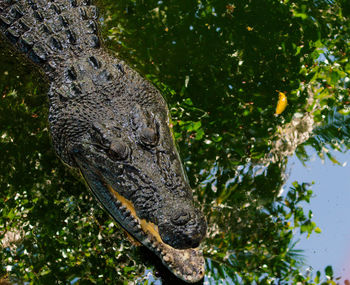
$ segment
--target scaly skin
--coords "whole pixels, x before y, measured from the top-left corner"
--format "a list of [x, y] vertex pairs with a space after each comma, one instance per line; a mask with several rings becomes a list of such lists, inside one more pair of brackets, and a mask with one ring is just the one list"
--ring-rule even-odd
[[169, 110], [160, 92], [122, 61], [114, 57], [102, 46], [98, 31], [96, 7], [91, 5], [90, 0], [67, 0], [55, 1], [37, 0], [0, 0], [0, 33], [13, 44], [16, 50], [24, 54], [42, 70], [50, 84], [49, 95], [49, 122], [54, 148], [61, 159], [72, 167], [78, 167], [96, 197], [115, 220], [134, 237], [158, 255], [166, 266], [178, 277], [188, 282], [196, 282], [204, 277], [204, 258], [198, 247], [206, 232], [206, 224], [202, 213], [194, 207], [191, 189], [186, 181], [185, 176], [169, 127]]

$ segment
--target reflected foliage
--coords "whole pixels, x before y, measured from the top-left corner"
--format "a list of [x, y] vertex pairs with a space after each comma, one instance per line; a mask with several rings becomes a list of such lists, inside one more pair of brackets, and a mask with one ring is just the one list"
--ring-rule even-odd
[[[300, 282], [307, 284], [331, 283], [334, 277], [330, 266], [322, 273], [308, 274], [303, 271], [303, 257], [292, 236], [299, 231], [306, 237], [321, 231], [312, 220], [312, 213], [303, 211], [302, 204], [310, 202], [312, 191], [309, 184], [296, 181], [291, 189], [283, 189], [287, 156], [280, 155], [277, 160], [270, 160], [269, 153], [283, 153], [276, 142], [286, 140], [283, 131], [308, 133], [305, 140], [284, 142], [304, 161], [309, 160], [304, 146], [312, 146], [321, 157], [327, 157], [336, 162], [331, 150], [346, 151], [349, 145], [349, 55], [349, 10], [345, 1], [182, 1], [163, 1], [103, 0], [100, 6], [105, 44], [155, 84], [166, 98], [172, 113], [172, 126], [191, 185], [195, 190], [197, 202], [205, 213], [209, 225], [208, 236], [202, 246], [208, 263], [206, 279], [214, 284], [219, 281], [249, 284], [284, 284]], [[46, 85], [42, 82], [40, 74], [33, 73], [31, 66], [22, 66], [17, 58], [11, 56], [7, 48], [2, 48], [0, 75], [1, 104], [0, 123], [1, 182], [0, 209], [0, 237], [3, 242], [0, 274], [16, 282], [28, 281], [34, 284], [50, 284], [57, 281], [76, 284], [116, 284], [135, 280], [139, 283], [160, 281], [171, 282], [167, 272], [143, 249], [133, 247], [125, 238], [123, 233], [91, 197], [78, 173], [73, 173], [60, 162], [51, 149], [47, 123]], [[313, 130], [285, 127], [306, 115], [312, 118]], [[274, 116], [278, 99], [278, 92], [284, 92], [288, 99], [288, 107], [280, 116]], [[20, 237], [11, 243], [10, 235], [16, 231]]]

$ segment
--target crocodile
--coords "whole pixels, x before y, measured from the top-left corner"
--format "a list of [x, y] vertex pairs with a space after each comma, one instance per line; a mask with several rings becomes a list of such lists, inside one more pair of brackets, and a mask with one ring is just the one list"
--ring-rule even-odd
[[48, 84], [49, 122], [52, 143], [57, 154], [65, 164], [74, 168], [78, 168], [95, 197], [118, 224], [133, 237], [157, 255], [165, 266], [177, 277], [189, 283], [201, 280], [204, 275], [204, 259], [200, 244], [206, 233], [206, 221], [201, 211], [195, 207], [192, 190], [188, 182], [171, 132], [169, 111], [166, 103], [160, 92], [150, 83], [105, 47], [99, 31], [98, 10], [91, 0], [0, 0], [0, 35], [3, 40], [9, 42], [13, 49], [34, 64]]

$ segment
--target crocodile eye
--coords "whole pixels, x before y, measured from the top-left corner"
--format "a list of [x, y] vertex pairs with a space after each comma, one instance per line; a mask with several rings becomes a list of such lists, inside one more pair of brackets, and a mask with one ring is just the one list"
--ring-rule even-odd
[[140, 139], [142, 143], [143, 144], [149, 146], [156, 146], [158, 142], [158, 135], [156, 130], [152, 128], [148, 127], [144, 127], [140, 132]]
[[129, 147], [124, 143], [120, 141], [113, 141], [110, 145], [108, 152], [109, 155], [112, 160], [124, 160], [128, 157], [129, 153]]
[[176, 225], [184, 225], [191, 219], [190, 214], [184, 211], [179, 211], [181, 212], [175, 212], [171, 218], [171, 221]]

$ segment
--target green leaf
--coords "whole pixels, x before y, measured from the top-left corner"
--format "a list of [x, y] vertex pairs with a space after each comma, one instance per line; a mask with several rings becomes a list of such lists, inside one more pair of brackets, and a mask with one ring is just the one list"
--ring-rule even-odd
[[204, 134], [205, 134], [203, 129], [199, 129], [196, 134], [195, 140], [201, 140], [203, 138]]
[[333, 272], [332, 265], [331, 267], [330, 265], [325, 268], [325, 273], [327, 277], [327, 278], [332, 279], [333, 277]]
[[320, 281], [321, 272], [319, 271], [317, 271], [316, 276], [314, 280], [314, 281], [317, 285]]
[[304, 20], [308, 18], [308, 15], [304, 13], [299, 13], [295, 11], [294, 10], [293, 15], [296, 17], [298, 17]]

